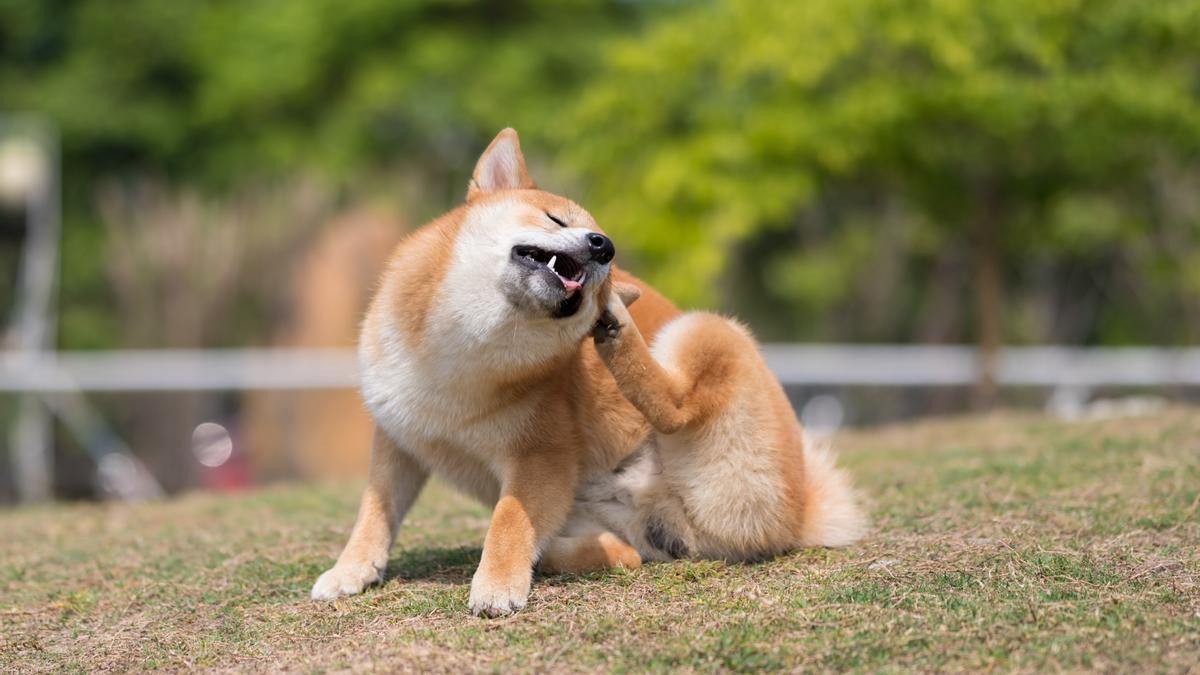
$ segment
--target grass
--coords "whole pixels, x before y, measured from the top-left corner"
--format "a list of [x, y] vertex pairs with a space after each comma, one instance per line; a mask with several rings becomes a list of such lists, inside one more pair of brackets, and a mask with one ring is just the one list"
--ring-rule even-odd
[[146, 506], [72, 505], [0, 512], [0, 671], [193, 669], [252, 670], [328, 670], [747, 671], [764, 669], [862, 671], [1029, 671], [1064, 670], [1197, 672], [1200, 662], [1200, 412], [1178, 408], [1154, 417], [1069, 425], [1017, 414], [940, 421], [843, 435], [837, 445], [869, 502], [875, 529], [862, 544], [843, 550], [808, 550], [755, 566], [704, 561], [649, 565], [635, 571], [538, 578], [528, 609], [506, 620], [484, 621], [466, 614], [467, 591], [487, 521], [486, 511], [440, 487], [426, 492], [402, 532], [384, 585], [357, 597], [319, 605], [306, 599], [311, 583], [336, 555], [353, 519], [356, 487], [279, 487], [237, 496], [194, 495]]

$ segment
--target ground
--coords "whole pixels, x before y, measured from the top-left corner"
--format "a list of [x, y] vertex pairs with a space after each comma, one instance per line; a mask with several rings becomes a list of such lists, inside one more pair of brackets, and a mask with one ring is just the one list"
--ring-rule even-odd
[[487, 520], [485, 510], [441, 487], [428, 491], [402, 530], [384, 586], [331, 604], [308, 600], [310, 585], [335, 557], [354, 518], [356, 487], [278, 487], [235, 496], [195, 495], [143, 506], [73, 505], [0, 512], [0, 670], [126, 671], [151, 669], [461, 671], [465, 670], [614, 671], [849, 670], [1025, 671], [1070, 670], [1198, 672], [1200, 661], [1200, 410], [1174, 409], [1152, 417], [1067, 424], [1023, 413], [940, 421], [838, 436], [841, 457], [865, 495], [875, 525], [863, 543], [844, 550], [807, 550], [766, 563], [678, 562], [587, 576], [537, 578], [528, 608], [511, 618], [488, 621], [467, 615], [468, 587]]

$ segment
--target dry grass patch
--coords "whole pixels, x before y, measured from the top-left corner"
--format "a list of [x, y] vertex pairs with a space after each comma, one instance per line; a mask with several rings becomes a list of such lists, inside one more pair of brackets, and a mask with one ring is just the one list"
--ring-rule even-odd
[[400, 536], [385, 585], [355, 598], [319, 605], [306, 599], [311, 582], [333, 560], [353, 518], [356, 487], [281, 487], [235, 497], [196, 495], [142, 507], [74, 505], [5, 512], [0, 517], [0, 670], [122, 671], [147, 669], [463, 671], [505, 669], [555, 671], [940, 670], [1145, 670], [1186, 672], [1200, 662], [1200, 413], [1181, 408], [1153, 418], [1067, 425], [1024, 414], [950, 420], [848, 434], [839, 439], [843, 459], [867, 496], [876, 526], [866, 542], [846, 550], [804, 551], [758, 566], [686, 561], [588, 576], [540, 578], [526, 611], [498, 622], [475, 619], [466, 614], [467, 589], [487, 521], [485, 511], [441, 487], [427, 492]]

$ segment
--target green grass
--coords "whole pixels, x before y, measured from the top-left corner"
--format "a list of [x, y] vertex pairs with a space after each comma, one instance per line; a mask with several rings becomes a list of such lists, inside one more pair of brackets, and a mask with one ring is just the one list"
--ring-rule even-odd
[[657, 671], [855, 670], [860, 671], [1186, 671], [1200, 664], [1200, 412], [1179, 409], [1155, 417], [1068, 425], [1022, 414], [942, 421], [844, 435], [837, 445], [868, 501], [875, 527], [864, 543], [845, 550], [808, 550], [755, 566], [704, 561], [649, 565], [635, 571], [538, 578], [528, 608], [511, 618], [487, 622], [466, 614], [467, 591], [488, 517], [484, 510], [438, 486], [424, 496], [400, 535], [385, 585], [358, 597], [319, 605], [306, 599], [314, 578], [333, 561], [352, 522], [357, 494], [355, 487], [280, 487], [232, 497], [196, 495], [145, 506], [68, 505], [0, 513], [0, 670], [278, 669]]

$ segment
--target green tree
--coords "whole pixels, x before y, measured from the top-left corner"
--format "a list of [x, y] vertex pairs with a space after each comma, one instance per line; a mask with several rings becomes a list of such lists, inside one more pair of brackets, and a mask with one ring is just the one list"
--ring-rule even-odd
[[[1195, 312], [1181, 322], [1198, 298], [1198, 213], [1184, 186], [1196, 184], [1200, 138], [1200, 4], [1190, 0], [1008, 0], [851, 0], [812, 3], [723, 0], [691, 7], [611, 49], [605, 73], [591, 83], [562, 133], [576, 170], [595, 179], [589, 202], [620, 241], [632, 243], [640, 268], [675, 297], [690, 304], [752, 300], [760, 323], [782, 335], [848, 339], [914, 339], [939, 321], [949, 326], [940, 337], [975, 339], [989, 362], [1002, 340], [1061, 338], [1092, 342], [1181, 340], [1196, 337]], [[1044, 300], [1077, 267], [1133, 288], [1111, 288], [1087, 323], [1098, 329], [1081, 335], [1034, 326], [1027, 306]], [[715, 295], [717, 280], [752, 293]]]
[[56, 123], [62, 134], [65, 173], [64, 346], [111, 346], [119, 332], [106, 306], [112, 304], [102, 274], [103, 231], [95, 214], [98, 188], [113, 182], [139, 183], [145, 176], [216, 199], [236, 198], [249, 186], [289, 181], [295, 174], [319, 176], [344, 200], [403, 197], [403, 210], [418, 222], [461, 197], [478, 150], [503, 126], [517, 126], [535, 153], [544, 130], [596, 65], [605, 39], [639, 22], [645, 10], [634, 4], [607, 0], [239, 0], [231, 3], [202, 0], [0, 0], [0, 109], [38, 111]]

